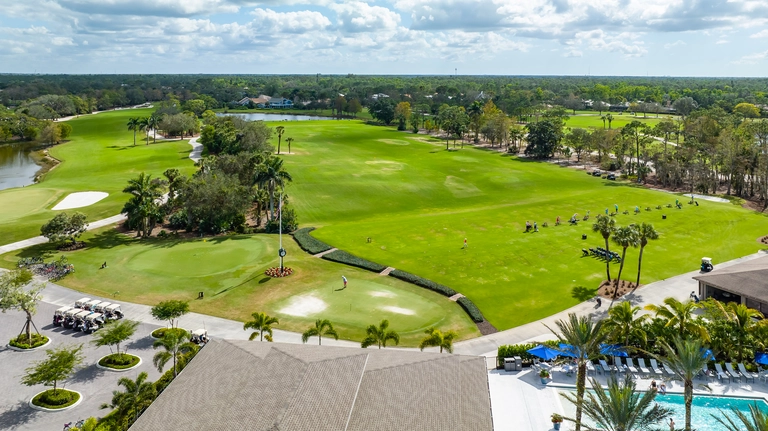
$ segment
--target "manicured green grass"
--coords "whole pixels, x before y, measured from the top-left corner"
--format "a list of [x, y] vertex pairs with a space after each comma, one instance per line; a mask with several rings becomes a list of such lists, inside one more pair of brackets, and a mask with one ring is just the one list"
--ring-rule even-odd
[[50, 210], [54, 205], [70, 193], [81, 191], [101, 191], [109, 193], [108, 197], [93, 205], [77, 209], [87, 215], [91, 221], [115, 215], [120, 212], [128, 196], [121, 192], [129, 179], [144, 171], [158, 177], [168, 168], [176, 167], [186, 173], [194, 172], [193, 162], [188, 158], [191, 148], [186, 141], [157, 142], [157, 144], [143, 145], [141, 132], [137, 134], [137, 145], [133, 147], [133, 134], [125, 125], [129, 117], [151, 115], [151, 109], [112, 111], [70, 120], [73, 132], [69, 142], [52, 148], [50, 154], [63, 162], [46, 175], [41, 183], [26, 187], [0, 191], [0, 243], [4, 244], [40, 235], [40, 226], [53, 217], [57, 212]]
[[[416, 346], [423, 335], [423, 331], [430, 326], [456, 330], [463, 339], [480, 334], [476, 327], [459, 305], [438, 294], [393, 278], [308, 256], [287, 234], [282, 240], [288, 254], [284, 263], [296, 270], [290, 277], [273, 279], [263, 274], [268, 267], [279, 265], [277, 254], [278, 236], [261, 234], [200, 239], [162, 239], [138, 240], [124, 235], [109, 227], [84, 234], [88, 249], [64, 253], [77, 270], [58, 283], [86, 293], [113, 298], [115, 302], [128, 301], [153, 305], [167, 299], [189, 300], [192, 311], [243, 321], [248, 320], [252, 312], [265, 312], [280, 319], [280, 323], [276, 328], [304, 332], [317, 318], [330, 319], [344, 339], [361, 340], [368, 325], [389, 319], [392, 328], [400, 333], [403, 345]], [[48, 244], [2, 255], [0, 265], [11, 269], [20, 257], [45, 254], [47, 258], [55, 259], [63, 253], [53, 251]], [[347, 289], [341, 291], [343, 274], [350, 281]], [[204, 300], [196, 300], [199, 291], [204, 292]], [[99, 269], [104, 260], [109, 266], [105, 269]]]
[[[667, 115], [660, 115], [657, 119], [655, 114], [649, 114], [644, 118], [642, 114], [635, 116], [628, 113], [619, 114], [614, 112], [610, 114], [614, 117], [611, 123], [611, 129], [619, 129], [633, 121], [639, 121], [650, 126], [654, 125], [666, 118], [674, 119], [675, 117]], [[566, 127], [573, 128], [598, 128], [602, 129], [604, 126], [601, 116], [597, 113], [592, 112], [588, 114], [571, 115], [569, 119], [566, 123]], [[609, 124], [605, 122], [605, 128]]]
[[102, 358], [98, 362], [101, 366], [118, 370], [128, 369], [137, 365], [141, 360], [138, 356], [123, 353], [119, 354], [115, 353], [106, 356]]
[[[294, 154], [285, 156], [286, 165], [295, 180], [288, 190], [302, 225], [319, 227], [312, 235], [329, 244], [378, 263], [411, 272], [454, 288], [474, 301], [492, 324], [502, 330], [553, 314], [590, 297], [605, 275], [605, 263], [589, 256], [582, 259], [582, 249], [604, 245], [602, 238], [590, 231], [595, 216], [615, 204], [632, 211], [637, 204], [642, 210], [639, 215], [617, 215], [618, 225], [651, 221], [661, 233], [661, 239], [650, 244], [644, 253], [642, 284], [697, 269], [702, 256], [712, 256], [716, 263], [755, 252], [760, 248], [755, 239], [768, 233], [768, 218], [734, 205], [700, 201], [700, 207], [685, 204], [682, 210], [654, 207], [673, 203], [678, 196], [588, 176], [584, 172], [540, 162], [533, 162], [470, 147], [454, 152], [444, 151], [444, 143], [426, 137], [353, 122], [337, 123], [314, 122], [288, 125], [295, 139]], [[636, 277], [637, 250], [629, 250], [623, 278], [632, 280]], [[593, 218], [574, 227], [566, 225], [572, 213], [585, 214], [589, 209]], [[539, 233], [523, 234], [526, 219], [539, 224]], [[553, 226], [558, 215], [565, 225]], [[464, 237], [468, 239], [469, 249], [462, 249]], [[613, 265], [613, 277], [619, 265]]]
[[80, 395], [76, 392], [59, 388], [55, 391], [51, 389], [44, 391], [32, 398], [32, 403], [37, 406], [50, 409], [62, 409], [70, 406], [76, 403], [80, 399]]

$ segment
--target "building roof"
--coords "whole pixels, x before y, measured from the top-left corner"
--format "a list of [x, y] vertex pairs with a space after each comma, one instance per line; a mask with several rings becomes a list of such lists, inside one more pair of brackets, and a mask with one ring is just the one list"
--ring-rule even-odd
[[132, 427], [131, 431], [224, 429], [228, 430], [365, 431], [390, 430], [493, 430], [485, 358], [478, 357], [386, 349], [366, 349], [241, 341], [214, 341], [208, 343]]
[[709, 273], [692, 277], [695, 279], [739, 295], [748, 297], [768, 304], [768, 256], [764, 256], [720, 269], [716, 269]]

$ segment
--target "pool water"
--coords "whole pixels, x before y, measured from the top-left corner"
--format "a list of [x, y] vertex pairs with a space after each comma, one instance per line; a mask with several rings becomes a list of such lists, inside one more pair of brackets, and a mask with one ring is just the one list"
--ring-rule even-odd
[[[750, 404], [757, 403], [761, 410], [768, 413], [768, 404], [762, 400], [695, 395], [693, 398], [691, 426], [698, 431], [724, 431], [727, 429], [723, 426], [712, 417], [712, 414], [720, 418], [724, 418], [724, 413], [732, 417], [734, 416], [731, 409], [735, 408], [748, 414]], [[678, 428], [683, 428], [685, 423], [685, 407], [683, 395], [672, 394], [662, 395], [658, 394], [655, 399], [655, 402], [662, 407], [668, 408], [673, 410], [673, 418]]]

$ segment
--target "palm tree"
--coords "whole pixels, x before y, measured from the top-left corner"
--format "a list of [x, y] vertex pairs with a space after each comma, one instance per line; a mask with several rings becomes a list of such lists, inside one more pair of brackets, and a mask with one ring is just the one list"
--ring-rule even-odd
[[134, 141], [133, 145], [135, 146], [136, 144], [136, 131], [141, 130], [140, 123], [140, 119], [135, 117], [131, 117], [128, 121], [127, 126], [129, 130], [133, 131]]
[[616, 281], [616, 288], [614, 291], [614, 299], [616, 298], [621, 281], [620, 277], [624, 266], [627, 248], [631, 246], [637, 246], [639, 240], [637, 231], [634, 225], [630, 225], [617, 228], [614, 233], [613, 240], [616, 244], [622, 247], [622, 252], [620, 266]]
[[608, 113], [605, 117], [608, 123], [608, 128], [611, 129], [611, 125], [613, 118], [612, 114]]
[[147, 118], [147, 126], [153, 130], [153, 143], [156, 143], [156, 132], [162, 118], [162, 117], [163, 116], [156, 113], [152, 113], [151, 116]]
[[662, 355], [650, 354], [663, 363], [668, 367], [684, 382], [685, 420], [685, 431], [691, 431], [691, 409], [693, 397], [693, 380], [696, 376], [708, 362], [708, 355], [702, 354], [706, 349], [702, 343], [700, 338], [694, 338], [686, 339], [676, 336], [673, 340], [673, 346], [664, 341], [659, 343], [664, 354]]
[[449, 353], [453, 353], [453, 340], [459, 336], [455, 331], [449, 331], [445, 333], [434, 327], [431, 327], [424, 332], [428, 335], [420, 342], [419, 347], [422, 351], [427, 347], [439, 347], [442, 354], [444, 350]]
[[[156, 398], [157, 394], [154, 384], [147, 380], [149, 375], [145, 372], [141, 372], [135, 381], [127, 377], [119, 379], [118, 386], [124, 387], [125, 391], [114, 390], [111, 404], [103, 404], [99, 407], [102, 409], [110, 408], [115, 409], [118, 417], [128, 419], [129, 424], [135, 422], [139, 416], [152, 402]], [[123, 423], [123, 420], [118, 421]]]
[[321, 345], [322, 337], [325, 336], [330, 336], [337, 340], [339, 338], [337, 333], [334, 329], [332, 323], [326, 319], [322, 320], [318, 319], [313, 327], [311, 327], [305, 331], [302, 335], [302, 342], [306, 344], [310, 337], [314, 336], [318, 336], [318, 344]]
[[708, 309], [714, 309], [715, 313], [714, 318], [718, 320], [730, 322], [727, 328], [729, 335], [728, 339], [736, 344], [738, 362], [742, 362], [744, 354], [745, 348], [752, 348], [751, 336], [754, 328], [760, 325], [765, 325], [764, 320], [764, 316], [760, 311], [750, 308], [745, 305], [732, 302], [725, 304], [719, 301], [707, 301]]
[[153, 363], [157, 368], [159, 372], [162, 372], [164, 367], [168, 361], [173, 361], [173, 373], [175, 378], [178, 373], [178, 365], [184, 365], [185, 358], [187, 354], [198, 350], [198, 346], [190, 341], [190, 335], [186, 330], [179, 328], [168, 328], [165, 332], [162, 338], [155, 341], [152, 348], [156, 349], [162, 346], [165, 350], [156, 353], [153, 358]]
[[260, 165], [256, 175], [256, 182], [262, 186], [266, 185], [269, 191], [270, 219], [274, 220], [274, 194], [277, 187], [284, 187], [286, 183], [292, 181], [292, 177], [283, 167], [283, 159], [274, 156], [270, 156]]
[[246, 322], [243, 327], [244, 330], [252, 329], [256, 330], [250, 335], [249, 340], [255, 339], [257, 335], [260, 337], [260, 341], [263, 341], [265, 331], [267, 334], [267, 341], [272, 342], [273, 331], [271, 326], [279, 323], [278, 318], [269, 316], [264, 313], [252, 313], [253, 320]]
[[282, 126], [277, 126], [275, 130], [276, 130], [278, 137], [278, 143], [277, 154], [280, 154], [281, 141], [285, 128]]
[[[731, 408], [735, 418], [727, 415], [721, 410], [721, 412], [726, 419], [724, 420], [714, 415], [711, 415], [729, 431], [768, 431], [768, 414], [764, 413], [759, 407], [756, 402], [749, 406], [750, 416], [749, 416], [735, 408]], [[736, 421], [740, 421], [741, 423], [737, 425]]]
[[146, 138], [147, 146], [149, 142], [149, 138], [150, 122], [149, 117], [138, 118], [139, 127], [138, 125], [140, 131], [145, 131], [146, 133]]
[[558, 320], [556, 323], [559, 333], [547, 327], [561, 342], [572, 346], [572, 352], [578, 365], [577, 371], [576, 416], [575, 420], [576, 426], [575, 431], [581, 431], [582, 406], [584, 398], [587, 368], [586, 363], [600, 354], [600, 344], [604, 341], [606, 334], [603, 328], [603, 321], [594, 322], [591, 316], [583, 316], [579, 317], [574, 313], [570, 313], [567, 320]]
[[127, 223], [129, 227], [136, 228], [140, 236], [148, 237], [157, 222], [162, 220], [163, 216], [159, 200], [163, 194], [163, 187], [161, 182], [152, 179], [151, 175], [142, 172], [137, 178], [129, 180], [128, 185], [123, 191], [132, 195], [121, 211], [126, 214], [128, 219]]
[[286, 140], [288, 144], [289, 150], [289, 155], [291, 152], [291, 144], [294, 139], [291, 137], [287, 137]]
[[[610, 376], [605, 391], [595, 377], [590, 380], [595, 393], [588, 393], [582, 404], [585, 415], [594, 421], [596, 425], [596, 429], [608, 431], [636, 431], [657, 429], [656, 424], [668, 418], [673, 413], [671, 409], [664, 408], [653, 402], [657, 393], [653, 391], [641, 392], [636, 391], [636, 384], [628, 373], [620, 383], [614, 375]], [[575, 404], [578, 402], [572, 394], [564, 394], [565, 398]], [[575, 419], [565, 418], [570, 421], [576, 422]]]
[[633, 306], [629, 301], [624, 301], [609, 309], [607, 318], [604, 324], [604, 329], [609, 333], [608, 337], [614, 341], [627, 346], [631, 346], [631, 340], [638, 340], [643, 347], [647, 341], [647, 333], [643, 327], [643, 323], [648, 317], [647, 313], [636, 317], [634, 316], [642, 309], [638, 306]]
[[604, 130], [606, 127], [606, 123], [607, 117], [604, 115], [599, 118], [603, 121], [604, 125]]
[[694, 319], [693, 311], [700, 306], [692, 301], [681, 302], [672, 297], [668, 297], [663, 301], [665, 305], [648, 304], [645, 309], [653, 312], [659, 317], [667, 319], [666, 327], [672, 327], [676, 328], [679, 337], [684, 338], [688, 335], [692, 335], [701, 339], [708, 341], [710, 337], [705, 326]]
[[637, 228], [637, 232], [640, 246], [638, 264], [638, 271], [636, 284], [635, 288], [639, 287], [640, 282], [641, 266], [644, 247], [648, 244], [649, 240], [654, 240], [658, 239], [658, 233], [652, 224], [643, 222]]
[[[601, 214], [597, 216], [596, 221], [592, 226], [592, 230], [601, 234], [605, 241], [605, 247], [607, 253], [609, 250], [609, 239], [611, 235], [615, 230], [615, 220], [607, 215]], [[606, 267], [607, 279], [610, 283], [611, 280], [610, 271], [610, 260], [606, 258]]]
[[479, 137], [479, 132], [482, 125], [483, 105], [478, 99], [471, 104], [467, 110], [467, 115], [468, 113], [470, 119], [470, 123], [475, 133], [475, 137], [474, 141], [478, 143]]
[[366, 348], [372, 345], [378, 345], [379, 349], [386, 346], [387, 341], [390, 340], [394, 341], [395, 345], [398, 345], [400, 337], [395, 331], [389, 330], [388, 331], [389, 323], [387, 319], [381, 321], [378, 327], [375, 325], [369, 325], [366, 330], [367, 336], [361, 343], [361, 348]]

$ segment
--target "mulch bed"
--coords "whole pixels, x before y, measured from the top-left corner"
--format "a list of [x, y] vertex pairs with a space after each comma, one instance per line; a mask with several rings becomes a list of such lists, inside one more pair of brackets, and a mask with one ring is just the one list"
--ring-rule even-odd
[[484, 322], [478, 323], [476, 324], [478, 328], [482, 335], [487, 335], [492, 334], [498, 332], [497, 328], [496, 328], [491, 324], [487, 321], [482, 321]]
[[85, 248], [86, 247], [86, 243], [82, 241], [79, 241], [75, 243], [74, 244], [70, 243], [65, 244], [57, 248], [60, 251], [73, 251]]
[[768, 235], [765, 236], [758, 239], [758, 242], [768, 245]]
[[616, 293], [617, 286], [616, 284], [617, 280], [615, 279], [609, 282], [605, 279], [599, 286], [597, 294], [602, 297], [608, 299], [613, 299], [615, 294], [616, 299], [628, 293], [632, 292], [635, 288], [635, 283], [624, 280], [621, 280], [618, 289], [618, 293]]

